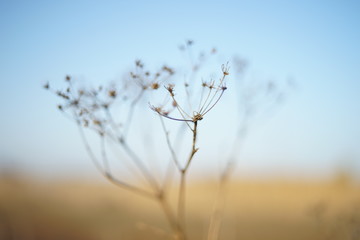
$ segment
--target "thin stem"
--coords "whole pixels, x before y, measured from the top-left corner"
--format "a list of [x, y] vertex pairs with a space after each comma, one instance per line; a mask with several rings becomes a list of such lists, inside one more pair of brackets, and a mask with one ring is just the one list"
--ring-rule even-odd
[[188, 122], [192, 122], [194, 120], [190, 119], [184, 119], [174, 118], [164, 114], [160, 113], [159, 114], [164, 117], [172, 120], [184, 122], [190, 127], [188, 123]]
[[122, 155], [124, 154], [119, 151], [121, 149], [122, 145], [117, 143], [119, 142], [117, 141], [112, 141], [114, 142], [109, 142], [109, 147], [116, 158], [131, 174], [141, 181], [141, 183], [145, 185], [149, 184], [147, 180], [141, 172], [141, 170], [135, 165], [134, 167], [134, 162], [130, 159], [124, 158], [126, 157]]
[[186, 238], [186, 218], [185, 214], [186, 206], [186, 172], [182, 171], [181, 170], [181, 175], [179, 192], [178, 207], [178, 216], [179, 228], [181, 228], [184, 234], [183, 239], [185, 240]]
[[177, 159], [176, 153], [175, 152], [171, 144], [169, 136], [169, 133], [166, 128], [163, 118], [160, 115], [159, 119], [160, 117], [161, 124], [165, 134], [168, 147], [170, 151], [174, 162], [179, 171], [181, 170], [181, 167]]
[[[174, 169], [173, 161], [170, 161], [168, 167], [166, 175], [164, 182], [163, 188], [164, 190], [169, 188], [172, 183], [174, 173], [175, 167]], [[183, 136], [184, 138], [183, 132], [184, 134], [184, 128], [186, 128], [186, 125], [181, 125], [178, 129], [175, 140], [175, 144], [172, 145], [175, 146], [174, 151], [177, 152], [176, 150], [182, 149], [181, 148], [182, 142]], [[181, 169], [179, 169], [179, 172], [181, 172]]]
[[192, 151], [191, 152], [187, 162], [183, 170], [184, 171], [186, 172], [189, 167], [194, 155], [198, 150], [198, 148], [196, 148], [197, 132], [197, 121], [195, 121], [194, 124], [194, 128], [192, 129], [193, 135]]
[[133, 192], [148, 198], [154, 199], [155, 197], [154, 193], [150, 192], [147, 191], [139, 188], [135, 186], [133, 186], [124, 182], [113, 177], [113, 175], [107, 174], [103, 174], [108, 180], [114, 184], [129, 190], [133, 191]]
[[176, 108], [179, 112], [182, 117], [189, 128], [191, 129], [190, 124], [189, 126], [188, 120], [186, 120], [185, 114], [188, 118], [192, 118], [181, 108], [173, 95], [174, 94], [170, 94], [176, 106]]
[[199, 104], [198, 109], [202, 108], [201, 107], [201, 104], [203, 100], [205, 87], [203, 86], [201, 90], [201, 92]]
[[194, 121], [194, 127], [192, 130], [193, 134], [192, 149], [190, 155], [186, 164], [184, 168], [180, 171], [181, 175], [179, 191], [178, 200], [178, 216], [179, 226], [183, 228], [182, 229], [184, 234], [182, 239], [186, 240], [186, 211], [186, 207], [185, 202], [186, 204], [186, 175], [191, 162], [194, 156], [198, 149], [196, 148], [197, 132], [197, 121]]
[[179, 226], [179, 225], [173, 212], [166, 199], [166, 196], [162, 193], [160, 193], [157, 198], [168, 221], [173, 232], [179, 234], [180, 236], [183, 235], [182, 230]]
[[112, 116], [111, 112], [110, 112], [109, 108], [105, 108], [105, 112], [108, 119], [109, 119], [110, 125], [115, 133], [116, 135], [117, 133], [117, 137], [122, 138], [124, 138], [124, 135], [122, 134], [121, 133], [118, 127], [117, 127], [113, 117]]
[[192, 107], [191, 100], [191, 96], [190, 98], [191, 94], [189, 92], [189, 87], [188, 83], [184, 82], [185, 90], [185, 91], [187, 98], [186, 97], [189, 107], [189, 109], [193, 109]]
[[205, 107], [205, 105], [209, 103], [207, 103], [209, 99], [209, 98], [211, 95], [212, 89], [214, 88], [210, 88], [209, 93], [208, 93], [206, 98], [203, 104], [202, 105], [202, 106], [199, 111], [200, 112], [202, 112], [204, 107]]
[[123, 132], [123, 136], [125, 139], [127, 135], [129, 130], [131, 121], [134, 113], [135, 107], [138, 102], [141, 98], [145, 90], [142, 88], [139, 94], [131, 103], [129, 111], [127, 116], [128, 116], [124, 126], [125, 126], [124, 133]]
[[177, 109], [183, 118], [184, 119], [186, 119], [185, 115], [189, 118], [191, 117], [186, 113], [187, 112], [183, 110], [178, 103], [173, 95], [174, 94], [171, 94], [172, 100], [173, 100], [175, 104]]
[[106, 172], [110, 174], [111, 174], [110, 171], [110, 167], [106, 152], [105, 143], [105, 136], [101, 136], [101, 153], [103, 160], [104, 167]]
[[[214, 87], [211, 88], [207, 97], [207, 98], [202, 107], [199, 111], [200, 114], [205, 108], [204, 112], [208, 112], [209, 110], [213, 108], [214, 105], [218, 102], [221, 97], [223, 93], [226, 88], [224, 88], [223, 83], [226, 76], [225, 73], [221, 79], [219, 84], [217, 88], [216, 86], [216, 90], [211, 98], [209, 102], [207, 102], [210, 95], [211, 91]], [[206, 110], [210, 105], [213, 101], [217, 94], [221, 89], [222, 91], [221, 95], [218, 99], [215, 104], [211, 105], [213, 106], [208, 110]], [[214, 83], [212, 83], [211, 85], [212, 87]], [[206, 108], [205, 106], [206, 104]]]
[[137, 155], [127, 144], [124, 140], [122, 141], [120, 141], [120, 143], [123, 147], [123, 148], [126, 152], [133, 160], [134, 162], [141, 171], [144, 176], [148, 181], [154, 189], [154, 190], [158, 192], [160, 189], [160, 188], [156, 180], [152, 174], [149, 171]]
[[[221, 98], [225, 90], [222, 90], [221, 94], [220, 95], [213, 105], [209, 108], [208, 107], [209, 105], [205, 108], [204, 113], [199, 113], [203, 116], [209, 112], [218, 102]], [[210, 102], [209, 103], [210, 105]], [[206, 109], [207, 108], [209, 109]]]
[[103, 174], [105, 173], [105, 172], [102, 167], [97, 160], [85, 136], [84, 130], [83, 129], [81, 125], [79, 120], [76, 120], [78, 127], [78, 131], [79, 129], [80, 136], [87, 151], [90, 157], [90, 158], [97, 169], [97, 170]]
[[116, 185], [134, 192], [140, 195], [150, 198], [154, 198], [156, 196], [152, 193], [134, 186], [127, 183], [114, 178], [111, 174], [102, 168], [102, 167], [97, 160], [86, 138], [83, 130], [79, 122], [77, 120], [79, 132], [86, 149], [91, 159], [95, 166], [102, 175], [108, 179], [108, 180]]

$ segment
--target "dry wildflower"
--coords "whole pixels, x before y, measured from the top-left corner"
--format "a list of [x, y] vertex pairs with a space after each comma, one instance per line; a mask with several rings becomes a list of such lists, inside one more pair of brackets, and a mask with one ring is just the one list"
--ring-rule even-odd
[[[187, 239], [185, 232], [185, 201], [184, 194], [186, 173], [195, 154], [198, 150], [197, 146], [197, 130], [198, 122], [217, 104], [226, 88], [224, 79], [230, 73], [227, 65], [222, 66], [223, 77], [218, 81], [202, 82], [202, 85], [193, 84], [193, 78], [184, 80], [185, 93], [180, 91], [175, 95], [175, 84], [168, 84], [168, 80], [176, 73], [174, 69], [166, 65], [162, 66], [158, 71], [148, 71], [140, 60], [136, 60], [134, 68], [128, 77], [131, 81], [125, 83], [124, 89], [117, 86], [77, 89], [69, 74], [65, 78], [67, 86], [63, 91], [50, 91], [62, 98], [64, 103], [57, 107], [68, 117], [72, 117], [80, 128], [84, 143], [88, 145], [82, 128], [87, 127], [87, 131], [94, 131], [101, 139], [102, 143], [101, 156], [103, 163], [97, 160], [97, 154], [92, 154], [91, 147], [86, 146], [97, 167], [107, 179], [117, 184], [140, 194], [157, 199], [161, 202], [176, 235], [181, 240]], [[151, 109], [161, 116], [172, 120], [183, 121], [191, 130], [193, 134], [192, 141], [192, 149], [184, 167], [175, 162], [181, 175], [181, 183], [178, 202], [178, 214], [172, 214], [171, 208], [167, 208], [164, 190], [152, 173], [137, 155], [136, 151], [132, 150], [127, 137], [134, 110], [136, 106], [149, 89], [158, 90], [164, 84], [168, 94], [165, 99], [169, 106], [164, 105], [156, 107], [150, 105]], [[113, 141], [120, 144], [153, 189], [148, 191], [119, 180], [115, 178], [110, 171], [107, 159], [105, 145], [108, 141]], [[128, 108], [128, 114], [124, 113], [125, 118], [120, 120], [112, 117], [113, 110], [112, 106], [116, 106], [117, 101], [124, 101]], [[209, 54], [209, 52], [199, 54], [199, 58], [191, 62], [192, 71], [196, 71], [202, 67], [202, 63]], [[193, 40], [187, 40], [181, 48], [191, 51]], [[188, 97], [188, 105], [183, 108], [181, 99], [176, 99], [184, 94]], [[122, 90], [129, 90], [129, 84], [135, 84], [137, 95]], [[193, 86], [201, 88], [201, 95], [193, 96], [198, 93]], [[177, 111], [179, 118], [171, 117], [173, 111]], [[200, 100], [196, 105], [191, 102], [195, 99]], [[49, 89], [49, 84], [45, 83], [44, 88]], [[216, 49], [209, 51], [214, 55]], [[168, 137], [168, 132], [164, 129]], [[179, 83], [176, 87], [183, 84]], [[193, 109], [194, 105], [198, 108]]]
[[136, 66], [140, 68], [143, 68], [144, 66], [142, 62], [140, 61], [142, 60], [136, 60], [135, 63]]
[[174, 94], [174, 86], [176, 85], [172, 84], [167, 84], [169, 85], [165, 87], [168, 91], [172, 97], [176, 96]]
[[136, 78], [138, 78], [138, 76], [132, 72], [130, 72], [130, 76], [135, 79]]
[[[197, 123], [198, 121], [202, 120], [205, 115], [216, 105], [221, 98], [224, 92], [227, 88], [225, 85], [225, 79], [228, 74], [229, 67], [226, 65], [222, 65], [222, 69], [223, 75], [217, 83], [214, 79], [209, 83], [202, 81], [202, 87], [205, 88], [206, 86], [208, 93], [205, 95], [203, 94], [205, 90], [202, 92], [198, 109], [191, 114], [186, 111], [180, 106], [175, 98], [174, 89], [175, 85], [169, 83], [165, 88], [169, 93], [172, 99], [172, 107], [177, 110], [181, 117], [182, 118], [176, 118], [168, 116], [168, 114], [165, 115], [163, 111], [159, 111], [156, 107], [151, 106], [152, 109], [164, 117], [168, 118], [172, 120], [180, 121]], [[187, 83], [184, 83], [185, 87], [189, 87]], [[192, 129], [188, 123], [187, 122], [188, 128]]]
[[79, 100], [75, 99], [71, 101], [70, 104], [70, 105], [77, 106], [78, 106], [79, 102]]
[[222, 70], [224, 75], [229, 75], [229, 71], [228, 62], [225, 66], [223, 63], [222, 68]]
[[171, 68], [165, 65], [164, 65], [162, 69], [163, 71], [167, 72], [171, 75], [175, 74], [174, 73], [174, 70]]
[[151, 84], [151, 88], [155, 90], [159, 88], [160, 87], [159, 83], [155, 82]]
[[110, 90], [108, 93], [108, 94], [110, 97], [114, 98], [118, 95], [117, 94], [116, 90]]
[[60, 97], [64, 98], [64, 99], [68, 100], [71, 98], [69, 96], [59, 91], [57, 91], [56, 94]]
[[93, 122], [94, 126], [95, 125], [101, 126], [101, 121], [94, 119]]

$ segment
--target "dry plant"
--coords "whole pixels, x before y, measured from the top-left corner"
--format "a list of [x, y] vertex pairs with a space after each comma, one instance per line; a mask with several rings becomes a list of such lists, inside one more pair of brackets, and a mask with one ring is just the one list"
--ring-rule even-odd
[[[62, 99], [63, 103], [57, 106], [62, 113], [77, 124], [81, 138], [90, 157], [99, 172], [111, 182], [123, 188], [143, 196], [158, 201], [173, 232], [173, 236], [178, 239], [187, 239], [186, 228], [185, 208], [186, 176], [192, 161], [198, 149], [197, 144], [197, 135], [199, 123], [218, 103], [226, 89], [225, 79], [229, 73], [229, 65], [222, 65], [222, 75], [220, 79], [201, 82], [201, 96], [198, 100], [196, 109], [191, 109], [192, 104], [186, 107], [182, 105], [181, 100], [175, 94], [178, 86], [172, 83], [168, 83], [175, 73], [174, 69], [165, 65], [159, 70], [154, 73], [146, 69], [141, 61], [137, 60], [135, 64], [135, 69], [129, 73], [128, 78], [118, 86], [114, 84], [107, 87], [100, 86], [95, 88], [78, 87], [76, 81], [69, 75], [65, 77], [66, 85], [65, 90], [55, 90], [49, 84], [45, 84], [44, 88], [50, 91]], [[133, 121], [135, 109], [142, 103], [144, 99], [148, 99], [149, 92], [165, 89], [171, 101], [169, 105], [165, 102], [162, 106], [154, 106], [150, 103], [150, 108], [158, 114], [164, 131], [168, 147], [171, 153], [172, 160], [181, 177], [178, 198], [177, 210], [172, 209], [168, 199], [167, 183], [161, 183], [139, 155], [135, 145], [130, 144], [128, 140], [129, 134]], [[131, 181], [117, 177], [113, 172], [109, 161], [108, 144], [116, 144], [127, 156], [150, 188], [143, 187]], [[185, 123], [192, 134], [192, 146], [188, 157], [184, 165], [180, 163], [175, 148], [171, 142], [167, 128], [163, 118]], [[100, 140], [100, 154], [95, 153], [96, 148], [92, 146], [85, 131], [94, 131]], [[192, 94], [194, 82], [186, 82], [183, 86], [186, 92], [186, 98], [189, 104], [192, 100]], [[200, 65], [193, 64], [189, 81], [193, 78]], [[187, 41], [185, 45], [180, 48], [184, 51], [189, 51], [193, 41]], [[119, 113], [115, 112], [118, 107], [122, 107], [120, 119], [115, 119], [114, 115], [118, 116]], [[216, 50], [212, 49], [209, 54], [214, 54]], [[168, 176], [163, 181], [171, 181]], [[120, 157], [120, 161], [125, 160]]]
[[[79, 87], [75, 79], [69, 75], [65, 77], [66, 86], [64, 90], [55, 90], [49, 84], [45, 84], [44, 88], [61, 98], [63, 102], [57, 106], [62, 113], [77, 124], [81, 138], [90, 157], [96, 167], [101, 174], [114, 184], [144, 197], [157, 201], [161, 207], [172, 230], [171, 236], [176, 239], [185, 240], [189, 238], [186, 229], [186, 196], [187, 176], [191, 165], [198, 150], [198, 131], [200, 124], [214, 107], [219, 104], [226, 89], [226, 81], [229, 75], [229, 63], [221, 65], [220, 76], [206, 81], [199, 81], [199, 71], [209, 57], [216, 54], [216, 49], [212, 49], [205, 54], [201, 52], [195, 60], [192, 55], [192, 41], [188, 41], [179, 48], [189, 57], [190, 72], [183, 82], [179, 82], [179, 75], [175, 69], [166, 65], [154, 72], [147, 69], [142, 61], [136, 60], [134, 68], [122, 82], [104, 87], [100, 86], [95, 88]], [[130, 141], [130, 137], [140, 138], [135, 133], [132, 124], [139, 123], [139, 119], [134, 119], [136, 109], [146, 104], [155, 113], [159, 116], [160, 122], [170, 154], [170, 163], [162, 180], [158, 178], [157, 172], [149, 167], [135, 144]], [[237, 158], [234, 149], [238, 147], [244, 135], [244, 131], [248, 126], [249, 119], [253, 116], [250, 106], [245, 105], [244, 112], [233, 112], [242, 116], [241, 123], [237, 127], [237, 136], [233, 144], [233, 149], [225, 161], [225, 166], [221, 173], [218, 196], [215, 200], [213, 211], [209, 225], [207, 239], [218, 239], [222, 221], [226, 189], [226, 185], [235, 166]], [[141, 185], [130, 178], [118, 177], [110, 160], [109, 150], [115, 146], [125, 155], [115, 156], [122, 163], [136, 176], [144, 180], [146, 186]], [[171, 185], [174, 170], [179, 173], [179, 183], [176, 208], [172, 207], [168, 197]], [[239, 97], [239, 103], [251, 105], [250, 97], [255, 97], [254, 92], [246, 99], [249, 90], [240, 85], [238, 88], [246, 92], [235, 92]], [[181, 160], [179, 146], [182, 141], [188, 142], [190, 147], [188, 156]], [[175, 140], [170, 138], [170, 130], [174, 131], [174, 123], [179, 126]], [[91, 137], [88, 132], [94, 133], [100, 141], [99, 145], [95, 146]], [[243, 72], [244, 64], [234, 61], [239, 69], [238, 74]], [[268, 85], [268, 91], [275, 92], [273, 85]], [[190, 133], [190, 139], [183, 139], [187, 132]], [[163, 99], [160, 104], [153, 104], [160, 99]], [[160, 154], [165, 154], [163, 150]], [[238, 109], [242, 109], [239, 105]]]

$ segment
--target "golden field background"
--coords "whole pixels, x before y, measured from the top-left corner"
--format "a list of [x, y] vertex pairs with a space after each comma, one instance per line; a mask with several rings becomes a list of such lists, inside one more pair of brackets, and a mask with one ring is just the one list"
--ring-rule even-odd
[[[40, 240], [47, 239], [89, 240], [150, 239], [171, 239], [170, 232], [164, 217], [157, 202], [146, 199], [107, 183], [98, 183], [75, 181], [51, 182], [47, 183], [16, 178], [7, 178], [0, 181], [0, 239]], [[228, 188], [227, 203], [221, 231], [220, 239], [260, 240], [305, 239], [311, 240], [340, 239], [360, 239], [360, 190], [358, 185], [345, 175], [330, 181], [311, 181], [305, 180], [291, 181], [270, 179], [266, 180], [239, 180], [231, 182]], [[211, 211], [216, 194], [217, 184], [211, 181], [189, 182], [187, 198], [187, 226], [190, 239], [205, 239]]]

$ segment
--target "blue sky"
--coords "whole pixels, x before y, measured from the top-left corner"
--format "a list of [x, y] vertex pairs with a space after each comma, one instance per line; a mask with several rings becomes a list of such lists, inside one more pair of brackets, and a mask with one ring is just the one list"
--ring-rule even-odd
[[276, 174], [293, 175], [328, 175], [337, 167], [350, 167], [356, 172], [360, 172], [360, 93], [360, 27], [360, 4], [356, 1], [159, 1], [46, 1], [13, 1], [1, 0], [0, 5], [0, 71], [1, 89], [0, 156], [4, 165], [13, 165], [29, 171], [51, 176], [58, 174], [96, 173], [85, 153], [74, 125], [58, 113], [55, 108], [58, 99], [42, 89], [41, 85], [48, 81], [57, 85], [67, 73], [90, 82], [106, 82], [118, 79], [132, 64], [135, 59], [140, 58], [155, 67], [166, 62], [176, 62], [180, 55], [177, 49], [178, 45], [187, 39], [193, 39], [198, 49], [208, 49], [214, 46], [218, 48], [224, 61], [236, 53], [249, 61], [248, 77], [282, 80], [290, 77], [296, 79], [297, 87], [289, 93], [285, 102], [269, 117], [260, 121], [256, 128], [251, 130], [242, 152], [242, 160], [239, 164], [239, 174], [250, 175]]

